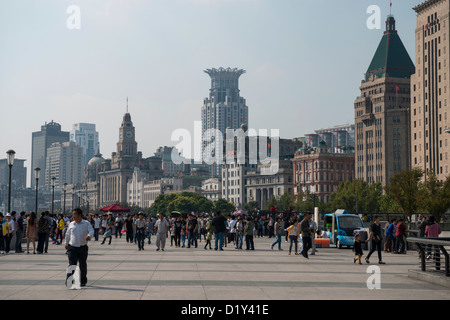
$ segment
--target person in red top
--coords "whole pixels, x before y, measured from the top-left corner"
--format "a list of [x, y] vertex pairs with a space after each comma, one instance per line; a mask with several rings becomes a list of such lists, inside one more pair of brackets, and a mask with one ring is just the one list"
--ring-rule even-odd
[[[406, 254], [405, 245], [406, 226], [405, 225], [403, 221], [405, 221], [403, 219], [399, 219], [396, 230], [396, 250], [397, 254]], [[401, 248], [400, 246], [401, 244]]]
[[[434, 216], [430, 216], [428, 222], [428, 224], [425, 229], [425, 237], [428, 238], [438, 238], [441, 233], [441, 229]], [[438, 259], [440, 255], [439, 252], [439, 248], [438, 246], [434, 246], [435, 252], [435, 258]], [[430, 246], [429, 244], [427, 252], [428, 250], [427, 260], [431, 258], [431, 244]]]

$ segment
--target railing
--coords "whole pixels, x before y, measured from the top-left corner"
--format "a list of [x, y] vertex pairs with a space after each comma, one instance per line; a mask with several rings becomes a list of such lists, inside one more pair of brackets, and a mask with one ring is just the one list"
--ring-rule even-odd
[[[444, 273], [446, 277], [450, 277], [450, 266], [448, 250], [450, 247], [450, 238], [419, 238], [411, 237], [407, 238], [407, 242], [415, 244], [419, 252], [420, 263], [420, 267], [422, 271], [435, 272], [440, 273]], [[442, 256], [444, 257], [444, 261], [442, 261]], [[442, 262], [445, 264], [442, 267]]]

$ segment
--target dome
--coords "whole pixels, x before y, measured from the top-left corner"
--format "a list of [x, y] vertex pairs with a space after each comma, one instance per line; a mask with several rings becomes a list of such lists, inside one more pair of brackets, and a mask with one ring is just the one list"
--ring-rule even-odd
[[323, 140], [319, 142], [319, 146], [327, 146], [326, 142]]
[[88, 167], [97, 167], [101, 166], [104, 160], [104, 159], [100, 153], [98, 151], [94, 156], [88, 163]]

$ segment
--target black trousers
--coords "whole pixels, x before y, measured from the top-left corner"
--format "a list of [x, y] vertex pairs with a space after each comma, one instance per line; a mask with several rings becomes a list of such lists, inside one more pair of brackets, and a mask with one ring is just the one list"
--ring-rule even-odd
[[4, 237], [5, 241], [5, 252], [8, 253], [9, 253], [10, 249], [10, 245], [12, 238], [12, 234], [7, 233]]
[[382, 256], [381, 252], [382, 250], [381, 241], [377, 242], [372, 239], [371, 242], [371, 249], [369, 253], [366, 258], [368, 260], [372, 254], [376, 251], [378, 252], [378, 255], [379, 261], [382, 261]]
[[253, 235], [245, 235], [246, 247], [247, 250], [254, 250], [254, 244]]
[[[69, 261], [69, 266], [75, 266], [78, 264], [80, 271], [80, 284], [82, 285], [86, 285], [87, 281], [87, 263], [88, 251], [88, 247], [87, 245], [78, 247], [74, 247], [69, 245], [69, 248], [67, 252]], [[67, 277], [71, 276], [67, 273]]]
[[45, 241], [47, 234], [48, 233], [38, 232], [38, 239], [37, 252], [39, 253], [43, 253], [44, 251]]
[[302, 237], [303, 246], [302, 250], [302, 254], [304, 257], [308, 257], [308, 251], [311, 247], [312, 249], [312, 241], [311, 237]]

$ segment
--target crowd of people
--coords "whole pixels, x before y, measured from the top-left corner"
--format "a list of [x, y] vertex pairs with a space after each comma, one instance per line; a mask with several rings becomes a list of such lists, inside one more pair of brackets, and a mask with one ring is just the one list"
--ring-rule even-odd
[[[89, 222], [94, 230], [93, 241], [101, 241], [101, 245], [111, 245], [112, 240], [124, 237], [127, 243], [137, 245], [139, 251], [144, 250], [145, 243], [150, 244], [154, 239], [157, 251], [164, 251], [166, 247], [166, 241], [170, 241], [170, 245], [179, 248], [198, 248], [200, 242], [205, 242], [203, 249], [223, 251], [225, 247], [229, 246], [237, 250], [255, 250], [255, 238], [267, 237], [276, 239], [271, 245], [272, 250], [276, 245], [281, 252], [282, 237], [285, 233], [285, 241], [290, 243], [289, 255], [294, 247], [296, 255], [300, 252], [307, 258], [307, 252], [311, 247], [315, 251], [311, 241], [315, 236], [317, 225], [308, 214], [300, 215], [292, 215], [285, 217], [275, 214], [264, 216], [257, 214], [235, 215], [231, 214], [223, 215], [220, 211], [211, 215], [207, 213], [197, 213], [170, 215], [160, 214], [156, 216], [147, 216], [142, 212], [134, 214], [119, 213], [91, 214], [86, 215], [82, 218]], [[0, 253], [8, 254], [13, 247], [16, 253], [39, 254], [47, 253], [50, 242], [55, 245], [60, 245], [64, 243], [66, 231], [73, 217], [66, 214], [53, 215], [46, 211], [38, 217], [33, 211], [28, 216], [22, 211], [18, 216], [15, 211], [4, 216], [0, 212], [0, 222], [3, 232], [0, 233]], [[22, 238], [26, 238], [26, 249], [22, 247]], [[303, 246], [299, 249], [300, 233]], [[15, 236], [16, 242], [12, 245], [11, 240]]]
[[[223, 251], [224, 247], [230, 246], [237, 250], [249, 250], [255, 250], [254, 239], [263, 237], [274, 238], [270, 248], [282, 251], [282, 237], [284, 236], [289, 248], [288, 254], [302, 255], [308, 259], [308, 251], [312, 249], [311, 255], [316, 253], [314, 238], [327, 237], [312, 218], [312, 214], [292, 214], [285, 216], [273, 213], [263, 217], [258, 214], [236, 215], [231, 214], [223, 215], [219, 212], [212, 215], [205, 213], [197, 213], [170, 215], [161, 214], [148, 217], [143, 213], [130, 214], [109, 212], [105, 214], [90, 214], [84, 217], [91, 225], [94, 231], [94, 240], [110, 246], [114, 238], [125, 238], [127, 243], [137, 245], [139, 251], [144, 250], [145, 243], [150, 244], [154, 238], [157, 251], [165, 251], [166, 241], [170, 240], [170, 245], [179, 248], [197, 248], [200, 242], [204, 241], [203, 249]], [[47, 254], [50, 241], [55, 245], [63, 244], [66, 231], [72, 217], [63, 214], [53, 215], [46, 211], [38, 218], [33, 211], [27, 216], [24, 211], [19, 214], [12, 212], [4, 215], [0, 212], [0, 224], [2, 228], [0, 235], [0, 254], [8, 254], [12, 249], [17, 253]], [[403, 219], [393, 219], [384, 226], [384, 245], [381, 249], [382, 237], [378, 217], [374, 217], [367, 242], [371, 241], [371, 250], [365, 259], [367, 263], [373, 252], [378, 251], [379, 263], [384, 264], [380, 252], [400, 254], [406, 254], [406, 225]], [[439, 225], [432, 216], [418, 215], [416, 226], [419, 237], [438, 237], [441, 232]], [[362, 255], [359, 243], [359, 237], [355, 237], [356, 246], [355, 255]], [[22, 246], [22, 238], [26, 238], [26, 250]], [[15, 243], [11, 242], [15, 235]]]
[[[64, 231], [71, 219], [66, 215], [52, 215], [47, 211], [43, 212], [38, 219], [36, 213], [32, 212], [27, 216], [23, 210], [19, 215], [14, 211], [4, 214], [0, 212], [0, 224], [2, 227], [2, 232], [0, 232], [0, 254], [8, 254], [13, 248], [16, 253], [25, 253], [30, 254], [30, 248], [32, 245], [33, 254], [40, 254], [47, 253], [50, 239], [52, 240], [52, 244], [60, 245], [62, 243]], [[26, 252], [22, 245], [23, 238], [26, 238]], [[15, 243], [11, 243], [13, 238], [15, 239]]]

